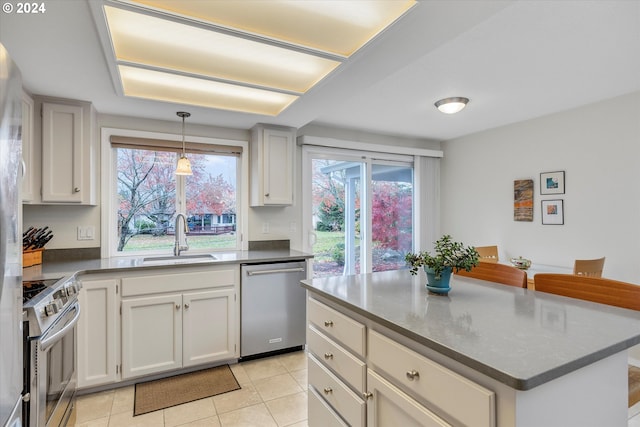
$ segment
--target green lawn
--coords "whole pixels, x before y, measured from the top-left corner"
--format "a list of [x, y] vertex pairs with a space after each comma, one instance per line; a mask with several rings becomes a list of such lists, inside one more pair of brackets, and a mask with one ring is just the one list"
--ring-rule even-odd
[[[163, 236], [154, 236], [147, 234], [140, 234], [132, 237], [124, 248], [124, 252], [131, 251], [157, 250], [162, 249], [169, 249], [174, 247], [175, 237], [167, 235]], [[197, 235], [187, 235], [188, 244], [190, 248], [195, 249], [209, 248], [214, 249], [235, 249], [236, 243], [236, 236], [228, 234], [222, 235]]]

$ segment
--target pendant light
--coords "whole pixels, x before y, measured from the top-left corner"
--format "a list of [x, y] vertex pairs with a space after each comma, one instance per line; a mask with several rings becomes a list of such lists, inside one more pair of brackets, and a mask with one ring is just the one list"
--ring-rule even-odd
[[177, 115], [182, 118], [182, 154], [177, 163], [175, 174], [178, 175], [192, 175], [192, 171], [190, 161], [186, 156], [185, 147], [185, 118], [190, 117], [191, 114], [187, 112], [176, 112]]
[[451, 97], [449, 98], [441, 99], [434, 104], [440, 112], [447, 114], [454, 114], [462, 110], [466, 106], [470, 99], [463, 97]]

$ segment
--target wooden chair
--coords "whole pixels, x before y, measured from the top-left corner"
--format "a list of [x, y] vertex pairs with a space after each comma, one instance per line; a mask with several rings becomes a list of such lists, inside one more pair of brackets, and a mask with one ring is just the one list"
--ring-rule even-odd
[[[598, 303], [610, 305], [633, 310], [640, 310], [640, 286], [634, 284], [598, 277], [589, 277], [567, 274], [538, 273], [534, 277], [536, 291], [545, 292]], [[629, 385], [628, 402], [629, 407], [640, 401], [640, 368], [629, 364], [628, 387]]]
[[574, 263], [574, 272], [573, 274], [582, 276], [593, 277], [601, 277], [605, 260], [605, 257], [591, 260], [580, 260], [576, 259]]
[[470, 277], [516, 287], [527, 288], [527, 275], [525, 271], [520, 269], [503, 264], [488, 262], [481, 262], [469, 272], [462, 270], [458, 271], [456, 274], [463, 276]]
[[480, 246], [475, 248], [478, 253], [480, 257], [480, 261], [483, 262], [497, 263], [499, 261], [498, 254], [498, 246]]

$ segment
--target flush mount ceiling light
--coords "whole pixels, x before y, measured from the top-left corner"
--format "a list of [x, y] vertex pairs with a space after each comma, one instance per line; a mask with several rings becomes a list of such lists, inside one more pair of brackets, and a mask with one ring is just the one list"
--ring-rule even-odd
[[463, 97], [451, 97], [449, 98], [441, 99], [434, 104], [440, 112], [447, 114], [454, 114], [461, 111], [466, 106], [470, 99]]
[[[199, 0], [103, 0], [102, 13], [106, 26], [101, 34], [108, 57], [116, 60], [110, 64], [117, 91], [122, 95], [259, 114], [276, 116], [337, 68], [349, 57], [416, 4], [416, 0], [358, 0], [324, 1], [275, 0], [248, 3], [234, 0], [203, 1]], [[176, 89], [186, 86], [199, 88], [189, 92]], [[140, 78], [145, 73], [153, 76], [150, 80], [146, 77]], [[220, 91], [226, 94], [221, 98], [217, 96]]]
[[177, 112], [176, 114], [182, 118], [182, 154], [178, 160], [175, 175], [192, 175], [192, 171], [190, 161], [186, 156], [185, 145], [185, 118], [190, 117], [191, 114], [187, 112]]

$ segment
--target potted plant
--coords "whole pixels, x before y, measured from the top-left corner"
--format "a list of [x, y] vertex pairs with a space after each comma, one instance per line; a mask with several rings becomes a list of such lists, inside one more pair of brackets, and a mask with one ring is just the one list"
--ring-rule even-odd
[[450, 235], [444, 235], [434, 243], [434, 252], [433, 256], [429, 251], [424, 251], [416, 253], [406, 253], [405, 260], [410, 267], [411, 274], [415, 275], [420, 267], [424, 268], [428, 280], [427, 289], [432, 292], [440, 294], [447, 294], [450, 289], [449, 283], [452, 272], [456, 272], [462, 269], [469, 271], [479, 263], [479, 255], [474, 246], [466, 246], [462, 243], [453, 241]]

